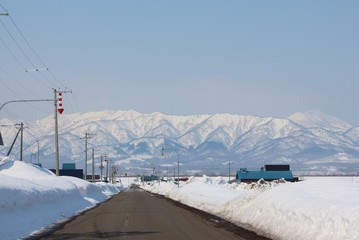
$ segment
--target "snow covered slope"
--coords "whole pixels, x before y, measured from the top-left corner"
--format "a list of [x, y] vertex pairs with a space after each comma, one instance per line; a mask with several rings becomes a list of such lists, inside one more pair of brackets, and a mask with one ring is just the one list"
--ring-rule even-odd
[[[95, 165], [99, 166], [100, 155], [107, 154], [114, 164], [118, 164], [122, 172], [136, 173], [152, 172], [152, 166], [164, 173], [173, 173], [179, 158], [181, 166], [181, 173], [191, 173], [196, 172], [200, 174], [227, 173], [229, 160], [234, 170], [240, 167], [253, 167], [258, 168], [267, 163], [289, 163], [294, 171], [300, 174], [359, 174], [359, 133], [357, 128], [338, 119], [316, 111], [311, 111], [304, 113], [295, 113], [287, 119], [244, 115], [219, 114], [211, 115], [178, 116], [168, 115], [157, 112], [149, 114], [142, 114], [131, 110], [129, 111], [111, 111], [95, 112], [80, 114], [63, 115], [59, 116], [60, 148], [60, 162], [75, 162], [79, 168], [83, 167], [85, 156], [84, 151], [85, 147], [83, 139], [86, 133], [96, 134], [89, 141], [89, 148], [96, 148]], [[25, 129], [24, 136], [24, 161], [36, 161], [37, 145], [36, 140], [40, 139], [40, 161], [45, 167], [54, 168], [54, 125], [53, 116], [26, 124], [29, 128]], [[0, 148], [1, 154], [5, 155], [16, 133], [16, 129], [12, 127], [1, 128], [6, 147]], [[19, 148], [17, 143], [13, 151], [13, 157], [18, 158]], [[1, 119], [0, 124], [9, 125], [14, 124], [11, 120]], [[165, 144], [165, 157], [161, 159], [161, 147]], [[91, 153], [88, 152], [88, 170], [90, 166]], [[98, 167], [95, 172], [100, 172]]]
[[198, 209], [214, 214], [238, 225], [255, 231], [272, 239], [283, 240], [306, 240], [313, 239], [317, 240], [338, 239], [359, 240], [359, 208], [358, 203], [359, 191], [359, 177], [309, 177], [300, 182], [288, 183], [281, 181], [266, 182], [262, 181], [255, 183], [228, 184], [226, 180], [221, 177], [212, 178], [204, 176], [202, 177], [193, 177], [185, 183], [181, 182], [179, 187], [171, 181], [160, 184], [156, 182], [140, 185], [145, 190], [162, 195]]
[[112, 195], [121, 191], [124, 187], [121, 185], [116, 185], [101, 183], [94, 184], [74, 177], [57, 177], [51, 172], [45, 169], [26, 163], [18, 161], [8, 161], [6, 162], [0, 162], [0, 227], [1, 239], [7, 240], [24, 238], [33, 232], [62, 220], [66, 219], [96, 205], [98, 203], [106, 200]]
[[313, 110], [303, 113], [299, 112], [294, 114], [289, 117], [290, 120], [299, 124], [307, 128], [322, 128], [330, 131], [341, 132], [345, 131], [352, 127], [352, 126], [345, 122], [341, 120], [318, 111]]

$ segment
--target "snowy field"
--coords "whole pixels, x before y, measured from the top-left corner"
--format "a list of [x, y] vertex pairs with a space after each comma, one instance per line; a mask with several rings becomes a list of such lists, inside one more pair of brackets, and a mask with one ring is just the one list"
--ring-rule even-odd
[[149, 184], [139, 184], [142, 188], [148, 191], [162, 195], [198, 209], [217, 215], [238, 225], [257, 232], [273, 239], [294, 240], [302, 239], [307, 240], [340, 240], [359, 239], [359, 177], [312, 177], [296, 183], [283, 183], [275, 182], [260, 184], [235, 184], [228, 184], [226, 180], [220, 177], [216, 178], [205, 177], [191, 178], [186, 183], [182, 183], [179, 187], [171, 182], [153, 182]]
[[[179, 187], [171, 182], [153, 182], [149, 184], [139, 184], [145, 190], [160, 194], [196, 208], [206, 211], [274, 239], [336, 239], [340, 240], [359, 239], [359, 177], [311, 177], [297, 183], [289, 183], [277, 182], [258, 184], [228, 184], [225, 178], [205, 177], [193, 177], [185, 183], [181, 183]], [[16, 239], [25, 237], [57, 222], [63, 221], [107, 199], [112, 195], [119, 192], [132, 183], [134, 179], [130, 178], [122, 178], [122, 184], [115, 185], [102, 183], [93, 184], [73, 177], [56, 177], [53, 173], [41, 168], [19, 161], [8, 161], [0, 163], [0, 227], [1, 239]]]
[[5, 162], [0, 162], [0, 238], [3, 240], [11, 240], [25, 237], [59, 221], [63, 221], [74, 215], [94, 206], [98, 203], [107, 199], [112, 195], [121, 191], [125, 187], [122, 185], [116, 185], [101, 183], [93, 184], [77, 178], [69, 177], [56, 177], [53, 173], [49, 171], [30, 164], [18, 161], [9, 161]]

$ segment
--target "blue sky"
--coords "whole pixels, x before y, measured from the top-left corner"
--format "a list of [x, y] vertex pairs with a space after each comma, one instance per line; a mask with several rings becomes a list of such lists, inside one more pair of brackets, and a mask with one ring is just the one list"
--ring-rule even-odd
[[[18, 61], [27, 69], [32, 69], [26, 55], [39, 69], [43, 65], [28, 47], [7, 17], [1, 15], [1, 19], [27, 54], [23, 55], [0, 23], [0, 36], [19, 61], [15, 60], [0, 40], [0, 102], [17, 99], [52, 98], [52, 87], [68, 87], [73, 93], [64, 96], [65, 113], [131, 109], [145, 113], [158, 111], [169, 114], [182, 115], [223, 113], [286, 117], [296, 112], [315, 109], [340, 118], [354, 125], [359, 125], [358, 103], [359, 71], [359, 1], [175, 1], [108, 1], [78, 0], [74, 1], [16, 0], [0, 0], [0, 4], [7, 9], [24, 36], [51, 72], [26, 73]], [[47, 103], [9, 105], [0, 113], [0, 117], [34, 120], [52, 114], [52, 107]]]

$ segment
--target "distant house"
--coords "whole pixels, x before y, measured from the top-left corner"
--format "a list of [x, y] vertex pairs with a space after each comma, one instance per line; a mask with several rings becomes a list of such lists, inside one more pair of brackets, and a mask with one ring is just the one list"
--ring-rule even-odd
[[154, 181], [159, 180], [159, 177], [154, 175], [146, 176], [148, 175], [142, 175], [141, 177], [141, 181], [144, 182]]
[[[63, 163], [62, 168], [63, 169], [59, 169], [59, 175], [62, 176], [69, 176], [76, 177], [82, 179], [84, 178], [83, 169], [76, 169], [76, 167], [75, 163]], [[56, 173], [56, 169], [48, 169], [54, 173]]]
[[63, 163], [62, 168], [64, 170], [72, 170], [76, 169], [76, 164], [74, 163]]
[[287, 181], [298, 181], [298, 178], [294, 178], [289, 165], [265, 165], [265, 166], [260, 169], [261, 170], [253, 171], [249, 170], [246, 168], [240, 168], [236, 175], [236, 182], [254, 182], [263, 179], [267, 181], [271, 181], [280, 179], [284, 179]]

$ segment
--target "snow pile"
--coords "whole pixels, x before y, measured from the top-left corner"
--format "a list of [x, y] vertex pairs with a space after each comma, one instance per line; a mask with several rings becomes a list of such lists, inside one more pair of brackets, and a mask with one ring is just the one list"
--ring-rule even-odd
[[342, 177], [332, 178], [328, 177], [322, 178], [309, 178], [304, 181], [295, 183], [287, 183], [283, 181], [269, 182], [261, 181], [253, 184], [237, 183], [229, 184], [215, 179], [211, 181], [206, 176], [202, 178], [192, 178], [179, 186], [170, 182], [162, 183], [140, 184], [143, 189], [160, 194], [201, 210], [214, 214], [246, 228], [250, 229], [274, 239], [359, 239], [359, 178]]
[[101, 202], [123, 189], [122, 185], [100, 184], [93, 184], [77, 178], [71, 177], [57, 177], [50, 171], [33, 165], [18, 161], [8, 161], [0, 163], [0, 225], [1, 239], [15, 239], [27, 236], [33, 232], [54, 223], [72, 216]]

